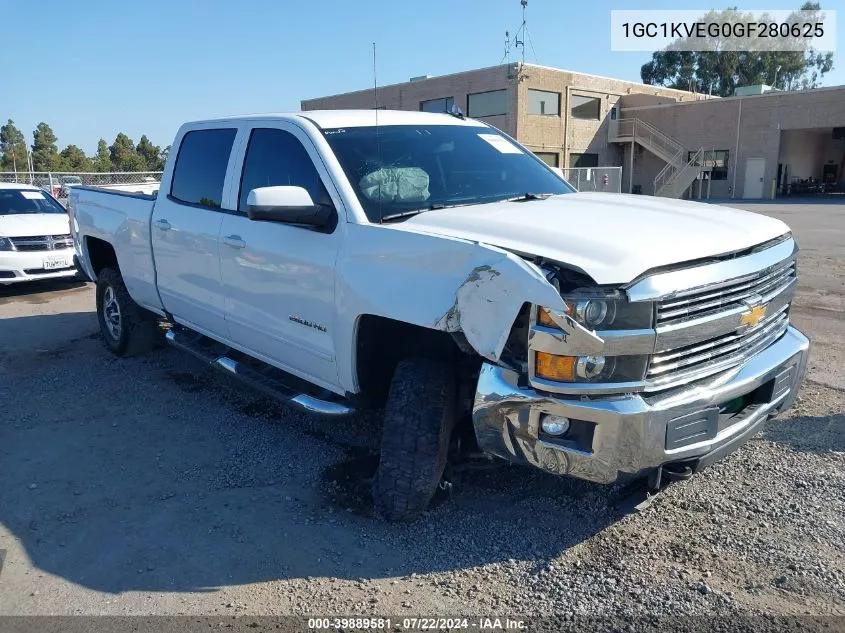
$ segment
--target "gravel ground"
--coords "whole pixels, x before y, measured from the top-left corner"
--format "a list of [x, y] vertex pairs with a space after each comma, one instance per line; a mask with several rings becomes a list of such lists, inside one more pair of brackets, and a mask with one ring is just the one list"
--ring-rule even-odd
[[802, 280], [794, 318], [814, 341], [809, 377], [794, 408], [731, 456], [688, 481], [671, 485], [642, 512], [626, 512], [628, 490], [559, 479], [526, 469], [506, 466], [464, 472], [454, 492], [413, 525], [387, 525], [373, 518], [367, 491], [377, 443], [378, 417], [372, 414], [341, 422], [316, 419], [272, 404], [169, 348], [128, 361], [112, 358], [98, 340], [92, 286], [55, 284], [0, 290], [0, 549], [6, 552], [0, 575], [0, 614], [180, 614], [203, 615], [345, 614], [650, 615], [845, 614], [845, 368], [842, 338], [845, 306], [845, 205], [756, 205], [748, 208], [787, 218], [802, 244]]

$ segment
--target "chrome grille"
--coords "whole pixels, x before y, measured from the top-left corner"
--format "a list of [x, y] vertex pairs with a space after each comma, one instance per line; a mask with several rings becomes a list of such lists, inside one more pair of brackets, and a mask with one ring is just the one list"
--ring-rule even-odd
[[741, 277], [677, 293], [659, 303], [657, 310], [657, 326], [668, 325], [725, 311], [735, 307], [741, 307], [744, 301], [756, 297], [770, 297], [778, 294], [789, 285], [796, 275], [795, 263], [794, 259], [789, 259], [770, 268]]
[[788, 326], [788, 313], [789, 305], [785, 305], [776, 313], [768, 316], [755, 327], [744, 331], [740, 330], [681, 347], [654, 354], [651, 359], [647, 374], [648, 390], [653, 391], [668, 388], [680, 383], [705, 377], [741, 363], [770, 345], [783, 335]]
[[70, 234], [63, 234], [59, 235], [36, 236], [26, 237], [12, 237], [8, 238], [14, 247], [16, 251], [43, 251], [69, 249], [73, 246], [72, 238]]

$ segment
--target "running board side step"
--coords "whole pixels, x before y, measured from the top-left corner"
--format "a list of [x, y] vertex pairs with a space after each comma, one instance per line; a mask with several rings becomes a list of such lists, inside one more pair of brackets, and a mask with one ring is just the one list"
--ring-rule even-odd
[[[329, 416], [341, 416], [353, 413], [354, 409], [342, 400], [323, 399], [307, 393], [285, 382], [305, 382], [267, 365], [267, 373], [259, 371], [230, 357], [233, 352], [230, 348], [209, 338], [195, 332], [171, 329], [166, 334], [166, 341], [174, 347], [191, 354], [203, 362], [236, 377], [244, 383], [270, 397], [308, 412]], [[330, 398], [336, 398], [335, 394], [325, 391], [325, 395]], [[289, 381], [284, 380], [284, 376], [289, 376]]]

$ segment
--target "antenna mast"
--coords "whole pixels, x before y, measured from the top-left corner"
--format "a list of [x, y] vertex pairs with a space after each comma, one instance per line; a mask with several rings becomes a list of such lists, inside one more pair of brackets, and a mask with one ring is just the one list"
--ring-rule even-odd
[[377, 93], [376, 53], [376, 44], [374, 41], [372, 45], [373, 53], [373, 69], [374, 89], [373, 93], [374, 101], [374, 106], [373, 106], [376, 111], [378, 110]]
[[[536, 63], [537, 59], [536, 50], [535, 50], [527, 27], [526, 10], [528, 4], [528, 0], [519, 0], [522, 7], [522, 22], [514, 37], [514, 48], [521, 48], [521, 62], [524, 67], [525, 61], [525, 48], [526, 40], [531, 46]], [[505, 52], [509, 52], [508, 47]]]
[[[522, 23], [515, 36], [515, 40], [514, 44], [515, 48], [522, 48], [521, 60], [523, 65], [525, 64], [525, 42], [526, 22], [526, 18], [525, 14], [528, 0], [520, 0], [522, 8]], [[519, 39], [521, 35], [522, 39]]]

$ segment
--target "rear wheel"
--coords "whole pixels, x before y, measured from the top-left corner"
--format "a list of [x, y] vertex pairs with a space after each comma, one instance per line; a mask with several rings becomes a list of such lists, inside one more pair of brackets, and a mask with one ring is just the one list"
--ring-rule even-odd
[[129, 295], [119, 271], [114, 268], [104, 268], [98, 275], [96, 285], [96, 296], [97, 312], [102, 336], [107, 347], [117, 356], [128, 356], [147, 352], [156, 347], [161, 337], [156, 316], [136, 304]]
[[379, 465], [373, 489], [376, 511], [389, 521], [411, 521], [419, 517], [426, 508], [437, 490], [447, 462], [450, 438], [455, 425], [457, 404], [456, 376], [452, 367], [446, 363], [425, 359], [407, 359], [399, 362], [393, 377], [386, 406]]

